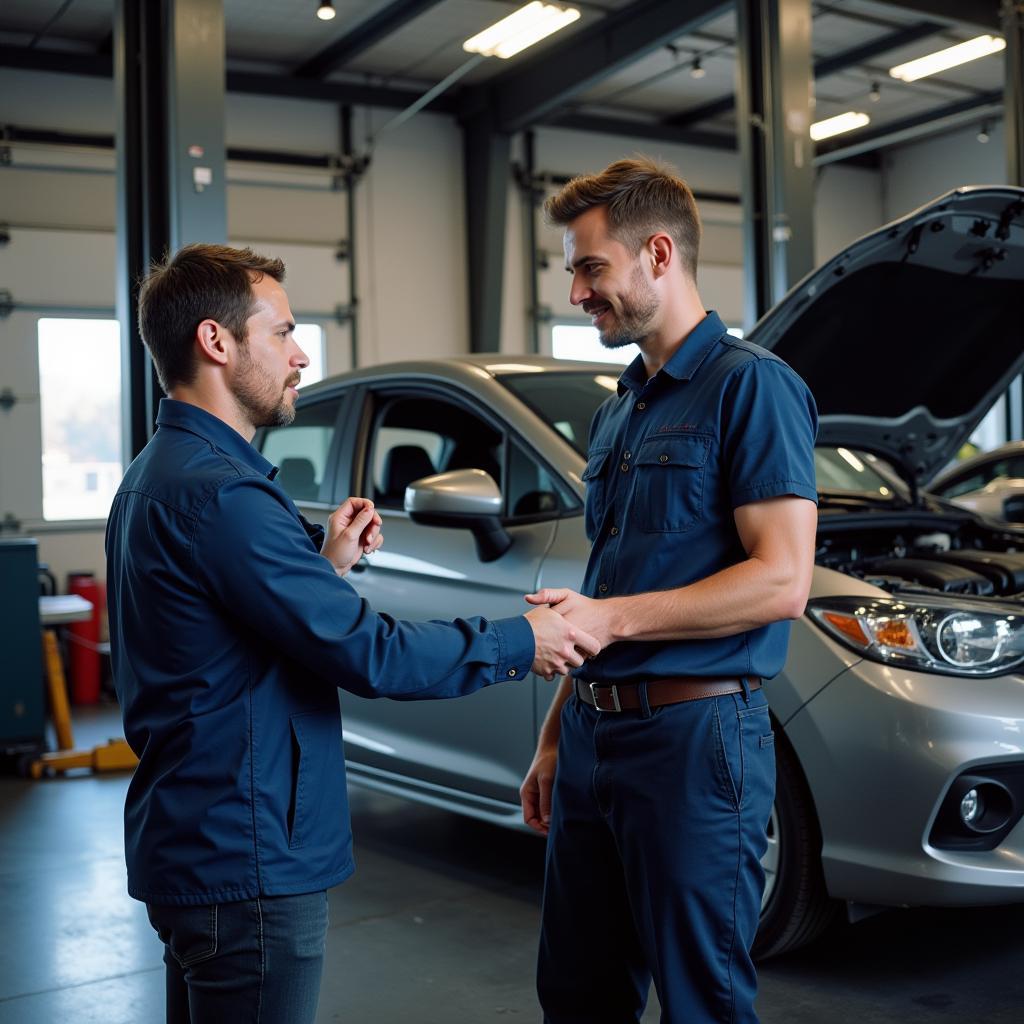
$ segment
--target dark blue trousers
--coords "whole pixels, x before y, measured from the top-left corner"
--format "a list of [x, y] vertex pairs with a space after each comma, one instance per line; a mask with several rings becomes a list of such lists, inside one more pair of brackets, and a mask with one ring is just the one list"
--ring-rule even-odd
[[148, 905], [149, 918], [165, 947], [167, 1024], [313, 1024], [318, 1004], [328, 918], [326, 892], [199, 906]]
[[764, 878], [761, 865], [775, 785], [774, 749], [766, 699], [760, 689], [749, 695], [737, 694], [621, 713], [599, 712], [572, 696], [563, 709], [547, 858], [537, 988], [547, 1024], [631, 1024], [642, 1017], [652, 977], [661, 1003], [663, 1024], [755, 1024], [756, 973], [749, 953], [757, 929]]

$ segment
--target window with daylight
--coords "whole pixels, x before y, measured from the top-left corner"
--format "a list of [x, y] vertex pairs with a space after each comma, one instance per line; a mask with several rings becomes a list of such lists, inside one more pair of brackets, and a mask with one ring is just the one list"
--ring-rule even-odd
[[305, 386], [322, 380], [325, 374], [324, 330], [319, 324], [309, 323], [297, 323], [293, 335], [296, 341], [309, 358], [309, 364], [301, 373], [300, 389]]
[[[601, 344], [598, 330], [592, 326], [577, 324], [557, 323], [552, 326], [552, 355], [558, 359], [621, 363], [627, 365], [634, 359], [638, 352], [637, 346], [631, 344], [617, 348], [610, 349]], [[744, 331], [740, 328], [730, 327], [727, 332], [742, 339]]]
[[42, 439], [43, 515], [46, 521], [105, 519], [123, 472], [121, 449], [121, 367], [119, 323], [115, 320], [54, 318], [41, 318], [38, 322], [38, 346]]

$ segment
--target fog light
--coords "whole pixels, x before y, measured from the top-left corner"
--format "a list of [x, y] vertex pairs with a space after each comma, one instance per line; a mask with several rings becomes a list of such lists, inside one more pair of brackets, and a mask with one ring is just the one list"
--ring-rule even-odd
[[972, 788], [963, 797], [960, 804], [960, 813], [961, 819], [965, 825], [971, 826], [983, 812], [983, 804], [979, 797], [977, 789]]
[[968, 832], [976, 834], [986, 834], [1002, 830], [1015, 811], [1013, 795], [1007, 787], [995, 779], [975, 774], [962, 776], [959, 781], [962, 795], [959, 799], [958, 807], [961, 823]]

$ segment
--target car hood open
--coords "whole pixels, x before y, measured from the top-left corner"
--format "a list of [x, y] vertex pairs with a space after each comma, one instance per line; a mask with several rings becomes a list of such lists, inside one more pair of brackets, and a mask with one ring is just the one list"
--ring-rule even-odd
[[777, 353], [803, 377], [817, 401], [821, 422], [818, 443], [857, 448], [877, 453], [895, 465], [916, 491], [950, 461], [1001, 393], [1024, 368], [1024, 189], [1008, 186], [960, 188], [855, 242], [797, 284], [754, 328], [749, 339]]

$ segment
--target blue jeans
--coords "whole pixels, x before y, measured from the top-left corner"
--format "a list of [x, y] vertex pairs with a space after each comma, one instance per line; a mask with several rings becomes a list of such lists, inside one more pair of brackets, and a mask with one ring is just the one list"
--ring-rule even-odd
[[317, 1009], [328, 920], [326, 892], [199, 906], [167, 906], [147, 904], [149, 918], [165, 947], [167, 1024], [313, 1024]]
[[764, 877], [761, 865], [775, 785], [774, 747], [766, 699], [761, 689], [749, 695], [736, 694], [635, 711], [603, 713], [572, 697], [563, 709], [547, 856], [537, 988], [547, 1024], [626, 1024], [642, 1017], [652, 976], [661, 1003], [663, 1024], [755, 1024], [756, 975], [749, 951], [757, 930]]

